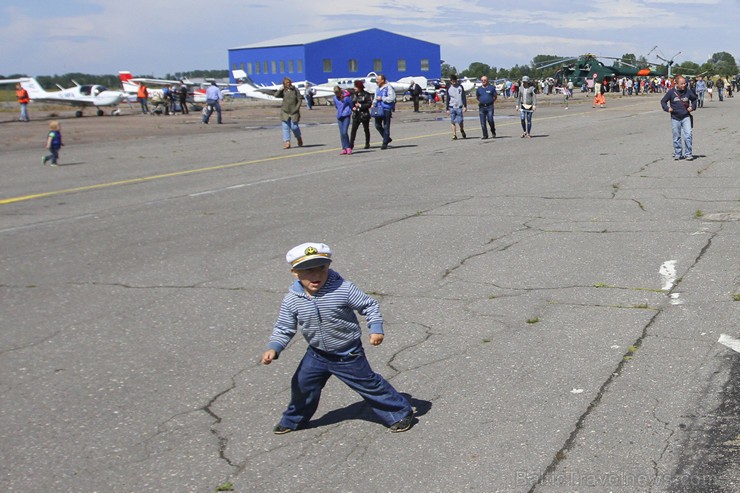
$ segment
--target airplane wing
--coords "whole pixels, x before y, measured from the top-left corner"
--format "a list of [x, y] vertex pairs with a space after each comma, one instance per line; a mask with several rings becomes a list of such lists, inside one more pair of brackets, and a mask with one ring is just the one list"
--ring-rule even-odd
[[60, 97], [35, 97], [31, 98], [32, 102], [37, 103], [44, 103], [59, 104], [82, 108], [87, 107], [97, 106], [93, 101], [89, 100], [85, 100], [67, 99]]
[[258, 86], [254, 85], [254, 91], [264, 94], [273, 95], [276, 91], [282, 87], [282, 86], [273, 85], [267, 86]]
[[402, 93], [408, 90], [412, 83], [416, 83], [423, 88], [427, 87], [428, 83], [428, 79], [423, 76], [410, 76], [402, 78], [397, 81], [389, 83], [394, 90]]
[[180, 84], [179, 80], [154, 79], [147, 78], [131, 78], [130, 81], [148, 84], [163, 85], [167, 85]]

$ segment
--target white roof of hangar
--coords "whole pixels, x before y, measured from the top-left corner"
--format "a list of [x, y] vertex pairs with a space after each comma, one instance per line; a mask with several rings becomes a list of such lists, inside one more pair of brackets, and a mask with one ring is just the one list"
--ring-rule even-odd
[[304, 33], [291, 35], [242, 46], [236, 47], [230, 49], [269, 48], [267, 47], [285, 46], [304, 45], [333, 38], [361, 32], [369, 29], [351, 30], [324, 31], [311, 33]]

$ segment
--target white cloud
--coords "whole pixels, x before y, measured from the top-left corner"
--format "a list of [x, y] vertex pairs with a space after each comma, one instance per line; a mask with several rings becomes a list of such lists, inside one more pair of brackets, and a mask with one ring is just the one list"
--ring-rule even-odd
[[575, 0], [557, 3], [545, 0], [526, 0], [493, 6], [489, 1], [450, 2], [446, 0], [428, 0], [412, 3], [407, 0], [387, 0], [365, 3], [321, 2], [258, 0], [248, 3], [232, 0], [210, 3], [199, 0], [180, 0], [176, 3], [141, 0], [94, 0], [65, 2], [64, 7], [50, 9], [45, 2], [6, 0], [0, 10], [0, 44], [21, 49], [5, 50], [0, 72], [37, 75], [69, 72], [114, 73], [123, 68], [137, 73], [157, 75], [194, 69], [228, 68], [227, 49], [291, 34], [344, 29], [375, 27], [440, 44], [444, 60], [462, 70], [476, 60], [499, 68], [527, 64], [536, 54], [575, 55], [591, 52], [618, 57], [624, 53], [646, 54], [656, 44], [666, 53], [683, 50], [682, 59], [702, 63], [706, 60], [706, 53], [737, 50], [740, 40], [736, 27], [740, 18], [736, 2], [713, 0]]

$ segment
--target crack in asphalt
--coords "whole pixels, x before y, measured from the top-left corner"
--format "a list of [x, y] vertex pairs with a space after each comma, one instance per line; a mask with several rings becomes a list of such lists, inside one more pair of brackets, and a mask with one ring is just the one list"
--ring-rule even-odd
[[[495, 252], [503, 252], [527, 239], [529, 239], [540, 234], [537, 233], [532, 236], [513, 241], [504, 245], [492, 248], [463, 257], [456, 265], [450, 268], [446, 269], [442, 277], [443, 280], [460, 268], [464, 266], [466, 262], [472, 259]], [[491, 239], [486, 245], [490, 245], [510, 236], [525, 231], [529, 231], [534, 229], [525, 224], [521, 229], [514, 230], [501, 237]]]
[[[584, 428], [585, 422], [599, 406], [611, 386], [622, 373], [626, 365], [630, 363], [644, 341], [649, 335], [649, 330], [669, 305], [664, 305], [657, 310], [644, 326], [642, 332], [629, 348], [608, 378], [603, 382], [595, 396], [584, 412], [577, 420], [569, 436], [558, 451], [554, 455], [552, 460], [528, 491], [528, 493], [534, 493], [540, 485], [547, 485], [549, 477], [556, 471], [559, 466], [567, 457], [567, 453], [573, 449], [579, 435]], [[711, 234], [692, 263], [676, 281], [668, 292], [667, 303], [670, 296], [679, 285], [682, 279], [697, 266], [711, 246], [713, 240], [721, 230], [721, 226], [717, 232]], [[657, 473], [651, 484], [651, 489], [658, 477]], [[664, 448], [661, 457], [666, 452]]]
[[629, 348], [623, 356], [615, 369], [610, 375], [602, 384], [595, 396], [585, 411], [578, 419], [575, 424], [574, 428], [560, 449], [555, 453], [554, 458], [537, 480], [528, 491], [528, 493], [534, 493], [540, 484], [547, 484], [549, 476], [556, 471], [561, 462], [567, 458], [567, 452], [572, 450], [575, 445], [577, 437], [583, 429], [586, 421], [599, 405], [611, 385], [621, 374], [624, 368], [629, 362], [641, 345], [644, 339], [648, 334], [648, 330], [662, 312], [660, 309], [650, 319], [644, 327], [641, 335]]
[[409, 219], [418, 217], [426, 214], [436, 209], [463, 202], [473, 199], [475, 196], [468, 196], [462, 198], [451, 200], [434, 206], [428, 209], [418, 211], [412, 214], [409, 214], [382, 222], [366, 230], [360, 231], [355, 234], [360, 235], [379, 230], [387, 226], [399, 223]]
[[397, 373], [394, 376], [386, 379], [387, 380], [394, 377], [400, 375], [403, 371], [407, 371], [411, 369], [404, 370], [400, 370], [394, 366], [394, 362], [397, 357], [403, 352], [409, 349], [415, 348], [428, 341], [435, 333], [432, 327], [423, 324], [418, 322], [413, 322], [413, 324], [420, 326], [424, 328], [424, 337], [418, 341], [414, 343], [405, 346], [394, 352], [386, 363], [386, 367], [387, 366]]
[[227, 463], [230, 467], [237, 467], [226, 454], [226, 449], [228, 445], [228, 438], [221, 435], [217, 429], [217, 427], [222, 421], [222, 419], [212, 408], [218, 399], [227, 394], [236, 388], [236, 377], [245, 370], [243, 370], [231, 377], [231, 385], [214, 396], [200, 410], [212, 417], [214, 421], [211, 426], [210, 430], [217, 440], [219, 447], [219, 458]]
[[40, 339], [21, 346], [11, 347], [6, 349], [0, 350], [0, 356], [4, 355], [11, 352], [22, 350], [34, 347], [49, 341], [57, 336], [63, 332], [67, 328], [63, 328], [55, 331], [44, 337]]
[[663, 425], [663, 429], [669, 432], [668, 436], [664, 440], [664, 446], [657, 460], [655, 459], [651, 459], [653, 467], [654, 479], [650, 482], [653, 484], [660, 479], [660, 474], [659, 467], [671, 444], [671, 441], [676, 432], [675, 428], [671, 428], [670, 422], [661, 420], [657, 414], [657, 409], [660, 404], [659, 400], [655, 398], [655, 404], [652, 410], [653, 419], [662, 425]]

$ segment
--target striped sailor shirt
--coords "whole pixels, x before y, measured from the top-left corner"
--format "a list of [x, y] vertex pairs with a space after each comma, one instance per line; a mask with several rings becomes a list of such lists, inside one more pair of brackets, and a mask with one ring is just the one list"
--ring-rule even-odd
[[383, 334], [383, 321], [378, 302], [363, 292], [352, 283], [343, 279], [340, 274], [330, 269], [327, 281], [314, 297], [306, 293], [298, 280], [294, 283], [284, 298], [268, 346], [279, 354], [287, 345], [299, 329], [310, 346], [331, 354], [345, 355], [354, 351], [361, 345], [361, 328], [355, 311], [366, 317], [370, 332]]

